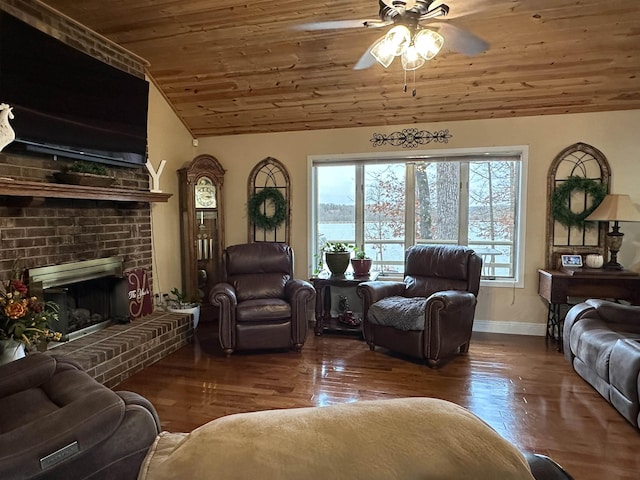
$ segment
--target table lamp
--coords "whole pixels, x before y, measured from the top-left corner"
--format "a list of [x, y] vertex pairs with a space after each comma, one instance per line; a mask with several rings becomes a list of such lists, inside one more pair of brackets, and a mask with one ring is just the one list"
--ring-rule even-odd
[[632, 202], [629, 195], [613, 194], [608, 194], [598, 206], [586, 219], [588, 221], [598, 221], [615, 222], [611, 231], [607, 233], [607, 241], [610, 252], [610, 260], [602, 268], [609, 270], [622, 270], [623, 268], [621, 264], [617, 262], [617, 254], [621, 247], [624, 234], [619, 231], [619, 226], [618, 222], [622, 221], [633, 222], [640, 222], [640, 213]]

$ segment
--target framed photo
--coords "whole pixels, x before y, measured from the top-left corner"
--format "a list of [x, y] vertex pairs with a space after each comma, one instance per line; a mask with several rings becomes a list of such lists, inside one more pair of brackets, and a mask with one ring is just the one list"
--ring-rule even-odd
[[578, 268], [583, 266], [582, 259], [581, 255], [562, 255], [561, 258], [563, 267], [573, 267]]

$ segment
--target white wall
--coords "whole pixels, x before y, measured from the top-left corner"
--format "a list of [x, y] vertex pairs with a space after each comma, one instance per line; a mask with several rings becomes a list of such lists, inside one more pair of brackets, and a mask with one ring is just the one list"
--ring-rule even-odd
[[[636, 206], [640, 206], [640, 192], [637, 187], [640, 177], [640, 139], [640, 110], [627, 111], [454, 122], [312, 131], [200, 138], [197, 154], [206, 153], [215, 156], [226, 170], [224, 192], [226, 245], [247, 242], [246, 186], [249, 173], [257, 163], [269, 156], [279, 160], [288, 168], [292, 184], [292, 246], [296, 253], [296, 277], [305, 278], [312, 269], [308, 262], [307, 241], [308, 155], [317, 155], [392, 151], [407, 152], [401, 147], [373, 147], [370, 140], [374, 133], [391, 133], [406, 128], [434, 131], [448, 128], [452, 136], [447, 144], [432, 144], [421, 146], [420, 150], [520, 145], [529, 145], [529, 159], [525, 270], [525, 287], [521, 289], [482, 287], [476, 316], [478, 328], [491, 330], [541, 334], [546, 320], [546, 306], [537, 294], [537, 270], [545, 264], [546, 186], [548, 169], [555, 156], [564, 148], [577, 142], [590, 144], [605, 153], [612, 170], [612, 193], [629, 193]], [[618, 259], [624, 266], [640, 271], [640, 224], [621, 224], [626, 237]], [[168, 230], [162, 240], [171, 243], [161, 251], [169, 253], [176, 246]], [[161, 267], [161, 271], [174, 269], [174, 261], [171, 266]]]
[[180, 248], [181, 248], [178, 181], [177, 170], [190, 162], [195, 156], [191, 135], [175, 114], [157, 88], [151, 82], [150, 87], [148, 122], [149, 159], [157, 171], [161, 160], [166, 160], [166, 165], [160, 179], [160, 189], [164, 192], [173, 194], [167, 203], [152, 203], [152, 231], [154, 263], [153, 267], [154, 293], [167, 292], [174, 287], [182, 288]]

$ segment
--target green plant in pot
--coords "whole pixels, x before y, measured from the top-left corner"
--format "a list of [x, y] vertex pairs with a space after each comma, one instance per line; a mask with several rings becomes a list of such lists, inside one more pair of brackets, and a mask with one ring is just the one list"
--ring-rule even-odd
[[175, 313], [189, 313], [193, 315], [194, 330], [196, 328], [199, 322], [200, 310], [200, 304], [198, 301], [190, 300], [186, 294], [174, 287], [169, 294], [165, 296], [166, 300], [166, 307], [167, 311]]
[[343, 275], [348, 268], [352, 250], [355, 246], [341, 242], [326, 242], [322, 249], [323, 253], [324, 251], [325, 261], [327, 266], [333, 275]]
[[368, 276], [372, 265], [372, 259], [368, 256], [363, 248], [355, 247], [354, 251], [356, 255], [351, 260], [351, 264], [353, 268], [355, 277]]
[[59, 181], [63, 183], [88, 186], [103, 187], [108, 187], [115, 181], [115, 177], [111, 176], [107, 168], [100, 164], [92, 162], [82, 161], [75, 161], [69, 165], [61, 172], [55, 172], [54, 177]]

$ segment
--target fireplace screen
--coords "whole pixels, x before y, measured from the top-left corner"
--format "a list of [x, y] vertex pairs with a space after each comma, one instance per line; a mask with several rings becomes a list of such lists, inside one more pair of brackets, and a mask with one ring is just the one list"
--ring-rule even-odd
[[58, 324], [51, 327], [63, 334], [63, 340], [70, 340], [105, 327], [114, 322], [129, 322], [128, 313], [127, 280], [122, 274], [122, 257], [111, 257], [109, 258], [33, 269], [29, 269], [29, 281], [32, 292], [40, 291], [42, 297], [47, 301], [53, 301], [60, 307]]

